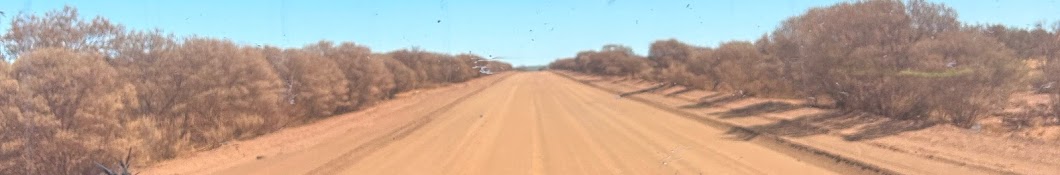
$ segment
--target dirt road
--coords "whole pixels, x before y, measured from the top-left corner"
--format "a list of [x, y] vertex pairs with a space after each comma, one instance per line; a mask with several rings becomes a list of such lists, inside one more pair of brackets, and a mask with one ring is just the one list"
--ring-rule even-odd
[[[831, 171], [762, 146], [737, 139], [725, 134], [726, 130], [710, 127], [643, 104], [613, 95], [546, 72], [517, 73], [481, 91], [431, 113], [428, 119], [413, 127], [403, 127], [374, 139], [355, 136], [330, 138], [318, 146], [307, 146], [300, 150], [248, 161], [235, 161], [227, 165], [206, 165], [225, 168], [208, 171], [197, 171], [215, 174], [836, 174]], [[166, 169], [158, 169], [155, 173], [164, 173]]]

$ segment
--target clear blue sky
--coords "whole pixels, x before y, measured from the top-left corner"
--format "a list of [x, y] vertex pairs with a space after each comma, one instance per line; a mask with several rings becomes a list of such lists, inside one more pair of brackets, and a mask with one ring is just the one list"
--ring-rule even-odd
[[[239, 43], [252, 45], [265, 44], [287, 47], [297, 47], [324, 39], [335, 41], [351, 41], [371, 47], [376, 53], [415, 46], [432, 51], [450, 53], [473, 53], [485, 56], [499, 56], [516, 65], [545, 64], [556, 58], [571, 56], [580, 50], [597, 49], [602, 45], [612, 43], [630, 46], [639, 54], [646, 54], [649, 44], [655, 40], [673, 38], [692, 44], [710, 46], [729, 40], [752, 40], [772, 30], [784, 19], [804, 12], [809, 8], [835, 4], [835, 0], [813, 1], [754, 1], [732, 0], [718, 1], [676, 0], [512, 0], [503, 2], [491, 0], [377, 0], [327, 1], [305, 0], [236, 0], [224, 2], [213, 0], [163, 1], [157, 0], [6, 0], [0, 10], [7, 13], [2, 28], [5, 32], [10, 18], [21, 12], [38, 14], [58, 9], [67, 4], [77, 7], [83, 16], [91, 17], [100, 15], [133, 29], [159, 29], [182, 36], [195, 35], [230, 39]], [[1055, 0], [1029, 1], [1016, 0], [1012, 1], [985, 0], [955, 1], [943, 2], [957, 10], [961, 20], [967, 23], [1000, 23], [1012, 26], [1028, 27], [1039, 21], [1060, 21], [1060, 4]]]

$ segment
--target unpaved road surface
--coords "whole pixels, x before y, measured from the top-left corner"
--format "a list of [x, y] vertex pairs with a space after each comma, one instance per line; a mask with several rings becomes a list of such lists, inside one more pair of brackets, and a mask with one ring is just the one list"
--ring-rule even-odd
[[[277, 155], [260, 156], [256, 159], [204, 165], [210, 171], [183, 171], [195, 174], [540, 174], [837, 174], [832, 171], [757, 144], [733, 138], [725, 130], [704, 125], [656, 108], [611, 94], [547, 72], [516, 73], [456, 102], [420, 117], [426, 120], [409, 120], [420, 124], [402, 125], [371, 139], [368, 135], [344, 134], [347, 130], [327, 130], [314, 132], [340, 132], [316, 145], [297, 147]], [[173, 173], [162, 169], [152, 169], [153, 173]], [[181, 164], [180, 159], [167, 164]]]

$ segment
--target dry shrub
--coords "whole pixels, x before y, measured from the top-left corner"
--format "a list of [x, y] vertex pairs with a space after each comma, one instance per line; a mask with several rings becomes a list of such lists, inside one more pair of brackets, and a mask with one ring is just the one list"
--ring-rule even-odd
[[1042, 79], [1043, 83], [1038, 86], [1040, 92], [1049, 94], [1051, 101], [1050, 110], [1056, 122], [1060, 123], [1060, 50], [1060, 27], [1060, 23], [1058, 23], [1057, 28], [1053, 30], [1053, 36], [1054, 40], [1049, 41], [1054, 52], [1049, 53], [1042, 56], [1045, 63], [1042, 67]]
[[606, 45], [599, 51], [581, 51], [573, 60], [575, 70], [580, 70], [589, 73], [605, 75], [622, 76], [634, 78], [643, 76], [650, 73], [651, 68], [648, 60], [642, 57], [635, 55], [630, 48], [618, 45]]
[[760, 95], [773, 97], [784, 96], [790, 96], [795, 93], [793, 87], [781, 78], [783, 73], [780, 62], [773, 57], [760, 53], [752, 43], [735, 41], [721, 44], [711, 55], [717, 62], [715, 71], [719, 78], [718, 82], [723, 82], [728, 85], [727, 89], [744, 92], [746, 94]]
[[331, 42], [325, 41], [321, 41], [316, 44], [305, 47], [307, 51], [321, 56], [334, 62], [342, 72], [349, 84], [348, 91], [348, 100], [344, 106], [340, 106], [339, 112], [349, 112], [375, 103], [385, 98], [386, 92], [394, 87], [393, 76], [386, 67], [382, 60], [370, 58], [371, 52], [369, 48], [351, 43], [347, 42], [334, 46]]
[[[493, 61], [488, 61], [484, 64], [486, 65], [480, 65], [487, 68], [493, 72], [501, 72], [515, 70], [511, 64], [505, 62]], [[481, 74], [477, 70], [471, 73], [475, 75], [475, 77], [483, 75]]]
[[787, 38], [800, 48], [796, 57], [803, 58], [794, 67], [800, 67], [797, 74], [804, 76], [798, 80], [810, 94], [821, 93], [835, 99], [841, 108], [867, 111], [892, 117], [908, 119], [927, 119], [933, 116], [941, 117], [961, 126], [970, 126], [973, 119], [990, 109], [990, 105], [1002, 100], [1011, 90], [1011, 86], [1018, 78], [1016, 63], [1010, 50], [991, 38], [977, 35], [973, 32], [960, 29], [951, 10], [943, 6], [912, 0], [908, 6], [898, 1], [863, 1], [865, 2], [843, 3], [827, 8], [813, 9], [804, 15], [793, 18], [781, 28]]
[[[135, 95], [130, 85], [118, 81], [117, 72], [112, 68], [97, 54], [87, 54], [59, 48], [43, 48], [24, 53], [17, 59], [11, 73], [18, 82], [15, 92], [8, 91], [5, 95], [11, 95], [20, 100], [11, 104], [17, 106], [7, 108], [6, 112], [15, 113], [9, 117], [5, 115], [5, 137], [14, 137], [4, 140], [4, 151], [1, 155], [16, 157], [17, 167], [5, 170], [5, 174], [87, 174], [92, 172], [91, 161], [118, 158], [121, 154], [120, 146], [127, 148], [136, 146], [138, 134], [122, 134], [119, 130], [131, 128], [126, 126], [135, 125], [137, 117], [125, 115], [126, 111], [134, 107]], [[9, 79], [6, 85], [11, 86]]]
[[479, 66], [474, 63], [479, 60], [485, 60], [477, 55], [467, 54], [460, 54], [448, 59], [444, 62], [445, 68], [443, 68], [444, 72], [446, 75], [447, 82], [461, 82], [469, 80], [479, 75], [479, 70], [473, 67]]
[[250, 47], [238, 45], [230, 41], [196, 37], [188, 37], [180, 40], [159, 31], [129, 31], [100, 17], [87, 21], [80, 18], [74, 8], [68, 7], [60, 11], [48, 12], [45, 16], [21, 15], [12, 20], [12, 28], [1, 38], [8, 58], [14, 58], [14, 66], [0, 60], [0, 134], [0, 174], [91, 174], [99, 171], [93, 163], [112, 164], [131, 151], [136, 165], [175, 157], [186, 152], [216, 147], [228, 141], [253, 137], [287, 126], [365, 107], [401, 92], [421, 87], [463, 81], [480, 76], [475, 66], [487, 66], [496, 71], [510, 70], [511, 64], [494, 61], [479, 65], [474, 62], [483, 58], [473, 55], [452, 56], [422, 51], [392, 54], [372, 54], [368, 48], [347, 42], [337, 45], [324, 41], [298, 49], [283, 50], [273, 47]]
[[[994, 36], [1008, 36], [1050, 38], [1040, 30], [1028, 33], [1002, 34], [1007, 29], [964, 27], [957, 21], [955, 11], [943, 5], [919, 0], [901, 1], [891, 0], [843, 2], [832, 6], [811, 9], [804, 14], [787, 19], [770, 35], [763, 36], [754, 43], [737, 41], [724, 43], [717, 49], [695, 47], [673, 40], [657, 41], [651, 45], [648, 65], [652, 65], [649, 78], [703, 89], [747, 92], [768, 97], [824, 97], [842, 109], [864, 111], [902, 119], [933, 120], [944, 120], [960, 126], [971, 126], [975, 120], [1000, 102], [1020, 84], [1025, 73], [1012, 49], [981, 31], [992, 31]], [[578, 52], [576, 59], [559, 59], [549, 67], [603, 75], [615, 75], [621, 64], [613, 59], [594, 59], [595, 52]], [[1004, 43], [1022, 43], [1019, 47], [1029, 49], [1028, 53], [1055, 55], [1057, 49], [1050, 50], [1049, 44], [1025, 44], [1029, 42], [1007, 41]]]
[[5, 133], [0, 135], [0, 173], [7, 174], [15, 174], [24, 172], [26, 170], [16, 170], [14, 166], [27, 162], [20, 159], [21, 157], [24, 144], [22, 139], [25, 128], [21, 121], [26, 117], [22, 115], [22, 103], [30, 101], [19, 87], [19, 83], [10, 74], [11, 69], [9, 64], [5, 61], [0, 61], [0, 133]]
[[914, 44], [909, 52], [912, 57], [921, 58], [914, 67], [899, 73], [901, 77], [913, 79], [909, 85], [928, 90], [919, 94], [911, 94], [911, 96], [926, 96], [929, 108], [935, 109], [936, 115], [960, 126], [969, 127], [980, 117], [990, 110], [995, 110], [997, 106], [1003, 106], [1008, 96], [1021, 85], [1019, 81], [1024, 71], [1021, 64], [1015, 57], [1012, 51], [992, 38], [979, 35], [973, 32], [954, 31], [942, 33], [933, 38], [921, 40]]
[[3, 44], [9, 55], [16, 56], [26, 52], [38, 49], [52, 47], [59, 47], [77, 51], [100, 52], [110, 48], [109, 44], [123, 32], [124, 27], [114, 24], [102, 17], [96, 17], [90, 21], [86, 21], [80, 17], [77, 9], [67, 5], [62, 10], [50, 11], [43, 16], [29, 15], [21, 15], [11, 20], [11, 27], [3, 37]]
[[418, 87], [426, 87], [435, 86], [441, 84], [459, 82], [465, 81], [470, 78], [482, 76], [477, 67], [482, 66], [487, 67], [494, 72], [511, 70], [510, 64], [493, 60], [488, 60], [476, 55], [461, 55], [453, 56], [422, 51], [414, 48], [399, 50], [388, 53], [388, 57], [398, 61], [415, 73], [414, 76], [406, 76], [416, 78], [414, 85]]
[[427, 52], [421, 50], [411, 49], [402, 49], [404, 50], [399, 50], [388, 53], [390, 57], [400, 62], [410, 69], [415, 73], [417, 87], [429, 86], [430, 78], [428, 75], [428, 63], [436, 62], [437, 56]]
[[242, 47], [228, 41], [200, 38], [192, 38], [184, 41], [180, 50], [181, 55], [176, 65], [183, 65], [180, 69], [173, 72], [186, 76], [182, 86], [175, 90], [187, 92], [178, 96], [182, 99], [174, 107], [183, 129], [182, 137], [186, 137], [194, 143], [213, 145], [234, 138], [244, 138], [261, 134], [276, 128], [266, 128], [277, 121], [270, 117], [276, 114], [277, 104], [280, 100], [282, 82], [270, 67], [263, 54], [249, 48]]
[[181, 152], [191, 150], [191, 143], [179, 136], [183, 131], [181, 121], [181, 114], [186, 112], [186, 108], [174, 108], [183, 105], [186, 96], [195, 93], [183, 89], [187, 84], [190, 74], [195, 73], [188, 66], [180, 54], [181, 45], [170, 36], [165, 35], [157, 31], [152, 32], [132, 32], [124, 34], [110, 44], [117, 55], [108, 59], [122, 77], [122, 81], [128, 82], [135, 87], [138, 107], [130, 111], [129, 115], [140, 116], [145, 122], [158, 127], [152, 131], [139, 131], [151, 133], [143, 145], [139, 145], [141, 152], [134, 152], [138, 161], [146, 162], [174, 157]]
[[266, 48], [266, 54], [270, 61], [276, 69], [279, 76], [284, 82], [284, 90], [282, 104], [290, 121], [283, 122], [285, 124], [289, 122], [302, 123], [309, 120], [333, 115], [337, 112], [339, 107], [348, 103], [349, 84], [343, 73], [332, 60], [324, 58], [317, 54], [313, 54], [298, 50], [280, 51], [274, 48]]
[[698, 47], [686, 44], [673, 39], [657, 41], [651, 44], [647, 59], [652, 61], [655, 69], [650, 77], [654, 77], [658, 81], [665, 81], [696, 88], [716, 90], [721, 83], [719, 75], [714, 70], [717, 65], [717, 60], [710, 56], [712, 49], [708, 48]]
[[387, 68], [394, 76], [394, 80], [395, 86], [386, 94], [388, 98], [391, 98], [398, 93], [411, 90], [416, 88], [419, 82], [419, 78], [417, 77], [417, 73], [404, 64], [390, 56], [389, 54], [376, 54], [371, 57], [381, 60]]
[[577, 67], [576, 63], [573, 58], [564, 58], [562, 59], [558, 59], [550, 63], [548, 66], [549, 69], [564, 70], [578, 70]]
[[391, 57], [401, 62], [416, 73], [419, 82], [417, 84], [421, 87], [425, 87], [434, 86], [445, 81], [446, 76], [440, 73], [442, 59], [446, 59], [447, 55], [432, 53], [416, 49], [404, 49], [388, 53]]

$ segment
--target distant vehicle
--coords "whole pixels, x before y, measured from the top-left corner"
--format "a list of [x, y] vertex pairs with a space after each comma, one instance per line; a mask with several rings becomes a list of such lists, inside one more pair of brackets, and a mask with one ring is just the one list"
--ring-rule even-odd
[[[492, 70], [491, 70], [485, 65], [491, 60], [483, 59], [479, 59], [474, 61], [474, 65], [475, 64], [477, 65], [472, 68], [478, 68], [480, 73], [483, 74], [489, 75], [493, 74]], [[498, 59], [501, 57], [494, 57], [494, 59]]]

